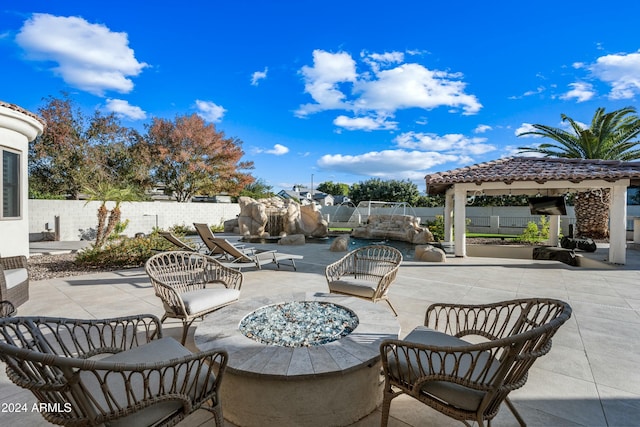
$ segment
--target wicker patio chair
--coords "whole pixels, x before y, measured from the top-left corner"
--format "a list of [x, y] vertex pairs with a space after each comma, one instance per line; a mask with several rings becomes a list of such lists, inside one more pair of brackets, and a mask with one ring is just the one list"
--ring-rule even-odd
[[[386, 382], [382, 410], [382, 427], [387, 425], [392, 399], [403, 393], [409, 395], [432, 408], [469, 426], [469, 421], [476, 422], [482, 427], [487, 420], [489, 426], [504, 401], [522, 427], [526, 424], [508, 397], [509, 392], [524, 386], [528, 371], [537, 358], [550, 352], [552, 335], [571, 317], [571, 308], [566, 302], [549, 299], [522, 299], [482, 305], [433, 304], [426, 310], [425, 327], [417, 327], [403, 340], [388, 340], [383, 342], [380, 349]], [[483, 342], [473, 344], [461, 338], [472, 335], [476, 342], [480, 337]]]
[[0, 318], [0, 359], [6, 363], [7, 375], [15, 384], [32, 392], [38, 400], [38, 410], [47, 421], [60, 425], [77, 426], [118, 425], [125, 426], [174, 425], [191, 413], [200, 408], [213, 412], [216, 425], [223, 426], [222, 410], [219, 397], [219, 388], [227, 362], [227, 352], [214, 350], [192, 353], [172, 338], [163, 338], [160, 321], [153, 315], [132, 316], [98, 320], [88, 320], [36, 317]]
[[394, 281], [403, 258], [400, 251], [390, 246], [382, 245], [372, 245], [353, 250], [342, 258], [326, 267], [325, 274], [330, 292], [368, 299], [374, 302], [385, 300], [397, 317], [397, 312], [388, 298], [387, 292]]
[[29, 300], [29, 282], [27, 264], [27, 260], [25, 256], [14, 256], [8, 257], [0, 258], [0, 300], [6, 300], [11, 302], [16, 309], [18, 307]]
[[1, 301], [0, 302], [0, 317], [10, 317], [16, 314], [16, 310], [14, 305], [9, 301], [5, 300]]
[[234, 269], [223, 266], [214, 258], [201, 254], [183, 251], [169, 251], [152, 256], [145, 264], [145, 269], [155, 290], [155, 294], [162, 300], [165, 312], [160, 322], [164, 322], [168, 318], [177, 318], [183, 322], [182, 345], [186, 342], [189, 328], [193, 321], [234, 302], [238, 301], [243, 278], [242, 273]]

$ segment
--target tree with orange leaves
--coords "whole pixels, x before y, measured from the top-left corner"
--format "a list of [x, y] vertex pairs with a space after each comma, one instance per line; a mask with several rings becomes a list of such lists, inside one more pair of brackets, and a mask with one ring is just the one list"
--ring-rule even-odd
[[223, 131], [217, 131], [214, 124], [206, 124], [200, 116], [193, 114], [189, 116], [177, 116], [174, 121], [158, 118], [153, 119], [145, 139], [152, 162], [152, 173], [156, 181], [164, 183], [166, 191], [171, 193], [179, 202], [190, 201], [194, 195], [211, 195], [225, 192], [235, 195], [255, 179], [248, 173], [242, 172], [253, 168], [253, 162], [240, 162], [244, 153], [241, 147], [242, 141], [236, 138], [226, 138]]

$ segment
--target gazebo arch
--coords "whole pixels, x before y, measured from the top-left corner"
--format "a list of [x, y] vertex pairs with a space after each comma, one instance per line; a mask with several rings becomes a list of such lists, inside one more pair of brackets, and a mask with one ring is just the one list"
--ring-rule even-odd
[[[610, 189], [609, 215], [610, 231], [609, 263], [626, 264], [626, 213], [627, 187], [640, 183], [640, 162], [630, 162], [576, 159], [518, 157], [511, 157], [438, 173], [426, 175], [427, 195], [445, 194], [444, 220], [445, 224], [445, 242], [454, 241], [455, 256], [466, 257], [466, 196], [481, 193], [487, 195], [534, 195], [539, 193], [550, 196], [596, 189]], [[550, 222], [551, 244], [557, 244], [559, 232], [559, 215], [552, 215]], [[453, 229], [462, 231], [454, 234]]]

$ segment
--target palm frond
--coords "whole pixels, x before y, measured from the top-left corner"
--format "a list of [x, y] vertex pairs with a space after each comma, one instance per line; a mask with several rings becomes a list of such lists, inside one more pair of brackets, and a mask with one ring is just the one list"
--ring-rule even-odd
[[597, 109], [591, 121], [590, 127], [586, 128], [565, 114], [561, 115], [562, 120], [570, 125], [572, 133], [563, 129], [537, 124], [532, 125], [535, 130], [522, 133], [517, 136], [534, 135], [552, 139], [554, 143], [546, 143], [531, 147], [519, 147], [520, 152], [535, 152], [548, 156], [567, 158], [602, 159], [609, 160], [627, 160], [640, 158], [639, 150], [634, 149], [640, 141], [632, 141], [640, 135], [640, 119], [636, 114], [636, 108], [629, 106], [607, 113], [603, 107]]

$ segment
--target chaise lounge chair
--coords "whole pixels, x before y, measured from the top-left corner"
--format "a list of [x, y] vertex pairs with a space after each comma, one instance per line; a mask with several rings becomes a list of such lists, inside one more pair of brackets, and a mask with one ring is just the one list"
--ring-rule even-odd
[[262, 265], [273, 263], [279, 268], [282, 261], [290, 261], [290, 265], [296, 270], [295, 259], [302, 259], [304, 256], [290, 254], [280, 253], [275, 250], [271, 250], [262, 252], [257, 252], [252, 254], [243, 252], [234, 246], [226, 239], [218, 238], [214, 238], [210, 241], [214, 244], [227, 255], [229, 261], [219, 260], [222, 265], [240, 270], [244, 267], [254, 267], [260, 269]]
[[[212, 240], [216, 238], [208, 225], [204, 223], [193, 223], [195, 229], [202, 241], [205, 246], [209, 250], [208, 255], [216, 257], [226, 257], [228, 254], [218, 247]], [[245, 245], [239, 245], [231, 244], [240, 251], [246, 254], [254, 254], [255, 251], [254, 248], [246, 248]]]
[[183, 241], [172, 233], [165, 231], [159, 231], [159, 235], [167, 240], [175, 246], [176, 246], [181, 250], [189, 252], [199, 252], [204, 248], [203, 244], [192, 246]]

